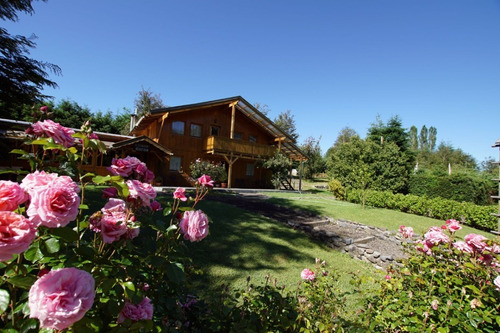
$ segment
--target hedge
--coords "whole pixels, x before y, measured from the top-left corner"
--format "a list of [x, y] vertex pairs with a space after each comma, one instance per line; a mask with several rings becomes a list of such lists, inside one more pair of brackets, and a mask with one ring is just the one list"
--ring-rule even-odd
[[[391, 209], [412, 214], [424, 216], [441, 220], [455, 219], [460, 221], [465, 224], [475, 228], [489, 231], [498, 229], [498, 218], [490, 214], [497, 213], [497, 209], [495, 205], [487, 206], [481, 206], [468, 202], [460, 202], [452, 200], [439, 198], [430, 198], [413, 195], [394, 194], [387, 191], [381, 191], [367, 190], [365, 194], [366, 201], [365, 204], [372, 207]], [[363, 196], [362, 190], [349, 189], [346, 194], [346, 200], [350, 202], [361, 204]]]

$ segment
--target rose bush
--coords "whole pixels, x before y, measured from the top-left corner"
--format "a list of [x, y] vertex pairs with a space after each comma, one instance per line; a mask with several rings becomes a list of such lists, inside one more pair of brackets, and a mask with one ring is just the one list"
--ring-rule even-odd
[[[208, 193], [212, 183], [210, 177], [202, 176], [192, 200], [188, 201], [184, 188], [171, 198], [158, 198], [150, 182], [155, 176], [144, 163], [134, 157], [113, 160], [108, 177], [83, 172], [82, 165], [96, 152], [103, 152], [104, 147], [87, 122], [78, 134], [50, 121], [34, 123], [26, 132], [32, 137], [25, 143], [32, 146], [29, 153], [20, 149], [13, 151], [28, 161], [33, 170], [18, 182], [0, 181], [0, 272], [4, 278], [0, 282], [0, 326], [12, 332], [47, 329], [93, 332], [106, 331], [167, 331], [176, 319], [176, 303], [187, 293], [186, 280], [190, 262], [182, 245], [183, 236], [192, 241], [200, 241], [208, 235], [208, 217], [194, 206]], [[96, 212], [89, 211], [89, 206], [84, 199], [92, 190], [91, 185], [103, 186], [102, 205]], [[173, 208], [162, 211], [160, 200]], [[189, 207], [181, 207], [181, 203], [187, 203]]]

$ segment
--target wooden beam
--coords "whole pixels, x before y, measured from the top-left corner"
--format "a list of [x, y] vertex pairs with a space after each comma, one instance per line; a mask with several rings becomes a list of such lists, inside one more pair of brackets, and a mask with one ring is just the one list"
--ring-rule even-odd
[[233, 154], [231, 153], [228, 158], [228, 155], [223, 155], [223, 156], [227, 162], [229, 167], [228, 168], [228, 188], [232, 188], [232, 168], [233, 164], [240, 158], [237, 156], [233, 156]]
[[161, 125], [158, 131], [156, 140], [154, 140], [158, 143], [163, 129], [165, 120], [168, 118], [169, 113], [167, 111], [161, 118]]
[[[235, 108], [236, 102], [229, 105], [232, 107], [231, 120], [230, 138], [230, 139], [234, 139], [235, 120], [235, 118], [236, 109]], [[229, 183], [228, 186], [229, 188]]]

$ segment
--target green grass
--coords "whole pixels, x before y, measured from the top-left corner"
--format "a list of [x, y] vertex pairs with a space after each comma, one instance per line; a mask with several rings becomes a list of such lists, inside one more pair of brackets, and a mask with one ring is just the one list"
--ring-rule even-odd
[[[349, 220], [397, 232], [400, 225], [411, 226], [417, 234], [422, 234], [431, 226], [440, 226], [445, 223], [443, 221], [386, 209], [367, 207], [364, 208], [360, 205], [337, 200], [328, 192], [310, 193], [270, 192], [265, 194], [270, 196], [272, 202], [285, 206], [293, 207], [312, 212], [316, 214], [330, 217], [336, 219], [342, 219]], [[463, 225], [463, 229], [458, 232], [457, 236], [462, 238], [469, 233], [477, 233], [489, 238], [496, 237], [492, 234]]]
[[266, 275], [270, 275], [272, 279], [276, 278], [278, 285], [295, 286], [300, 280], [300, 273], [305, 267], [314, 268], [315, 258], [326, 260], [329, 270], [336, 272], [340, 275], [339, 286], [342, 290], [350, 290], [351, 272], [359, 272], [363, 274], [373, 274], [376, 270], [366, 263], [353, 260], [347, 255], [327, 247], [323, 243], [312, 240], [305, 234], [262, 216], [233, 206], [218, 202], [204, 201], [199, 206], [214, 221], [210, 225], [210, 233], [207, 238], [198, 243], [189, 244], [189, 249], [194, 263], [204, 271], [204, 275], [195, 280], [195, 285], [199, 291], [212, 291], [222, 284], [229, 284], [234, 288], [241, 288], [245, 286], [247, 277], [250, 276], [253, 283], [260, 284], [264, 283]]

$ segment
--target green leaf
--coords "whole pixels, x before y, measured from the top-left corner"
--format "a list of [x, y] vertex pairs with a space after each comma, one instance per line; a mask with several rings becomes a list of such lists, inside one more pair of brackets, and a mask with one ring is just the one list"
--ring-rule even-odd
[[60, 228], [52, 228], [51, 230], [51, 234], [58, 237], [62, 238], [64, 241], [69, 242], [74, 242], [78, 240], [78, 233], [69, 227], [64, 227]]
[[32, 318], [27, 318], [29, 319], [24, 320], [20, 328], [20, 333], [26, 333], [31, 331], [37, 329], [38, 325], [38, 323], [36, 319]]
[[43, 256], [43, 254], [40, 249], [40, 243], [38, 242], [33, 242], [30, 246], [24, 253], [24, 257], [28, 260], [34, 263], [41, 259]]
[[107, 175], [108, 176], [99, 176], [99, 175], [92, 178], [92, 182], [93, 182], [98, 185], [103, 184], [111, 180], [111, 176]]
[[60, 249], [60, 244], [58, 239], [54, 238], [50, 238], [45, 241], [45, 245], [48, 252], [52, 254], [55, 253], [57, 253]]
[[12, 284], [17, 287], [28, 290], [33, 284], [36, 280], [36, 278], [34, 275], [30, 275], [22, 276], [18, 275], [16, 276], [12, 276], [14, 277], [8, 279], [8, 282]]
[[168, 207], [163, 210], [163, 215], [166, 216], [170, 215], [172, 212], [171, 208]]
[[0, 315], [4, 313], [7, 309], [9, 305], [10, 301], [10, 295], [8, 291], [1, 289], [0, 290]]
[[22, 155], [27, 154], [29, 153], [21, 149], [14, 149], [10, 151], [10, 153], [14, 154], [18, 154]]
[[90, 207], [86, 204], [80, 204], [79, 207], [80, 210], [88, 210], [89, 208]]
[[178, 284], [179, 284], [183, 282], [185, 277], [184, 274], [184, 268], [182, 264], [178, 263], [171, 263], [166, 266], [166, 272], [167, 276], [171, 282]]

